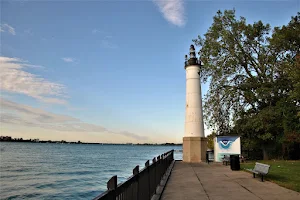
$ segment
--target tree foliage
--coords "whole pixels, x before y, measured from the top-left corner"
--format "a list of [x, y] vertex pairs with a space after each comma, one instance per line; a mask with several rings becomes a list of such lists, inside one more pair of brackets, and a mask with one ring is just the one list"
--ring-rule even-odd
[[207, 148], [213, 150], [214, 148], [214, 139], [216, 136], [216, 132], [214, 131], [209, 135], [207, 137], [208, 141], [207, 146]]
[[272, 30], [270, 25], [259, 21], [252, 24], [247, 24], [245, 17], [236, 18], [235, 14], [235, 10], [225, 10], [224, 12], [218, 11], [216, 15], [213, 19], [213, 23], [205, 35], [194, 40], [195, 44], [201, 48], [200, 53], [204, 65], [201, 70], [201, 78], [203, 82], [210, 82], [209, 90], [205, 97], [204, 106], [204, 111], [206, 120], [209, 126], [217, 130], [217, 133], [222, 135], [231, 134], [238, 134], [256, 141], [257, 145], [262, 146], [264, 151], [264, 157], [267, 158], [267, 149], [275, 144], [289, 144], [292, 142], [299, 144], [299, 139], [294, 139], [300, 137], [300, 63], [300, 12], [296, 16], [292, 18], [288, 25], [280, 27], [276, 27]]

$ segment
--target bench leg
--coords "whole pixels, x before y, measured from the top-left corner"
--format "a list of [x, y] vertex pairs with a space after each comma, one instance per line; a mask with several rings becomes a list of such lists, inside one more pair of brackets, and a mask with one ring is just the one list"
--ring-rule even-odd
[[263, 175], [261, 175], [261, 180], [263, 183]]
[[253, 178], [255, 178], [255, 173], [253, 173]]

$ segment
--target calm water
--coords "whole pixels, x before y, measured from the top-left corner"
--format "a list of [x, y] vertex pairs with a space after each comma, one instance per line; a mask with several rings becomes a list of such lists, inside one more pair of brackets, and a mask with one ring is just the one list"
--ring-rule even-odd
[[[9, 143], [0, 142], [1, 161], [0, 176], [0, 199], [91, 199], [106, 190], [106, 182], [114, 175], [118, 175], [118, 182], [122, 182], [128, 178], [132, 173], [132, 169], [137, 165], [143, 166], [146, 161], [172, 149], [182, 149], [182, 146], [153, 146], [119, 145], [101, 145], [79, 144], [71, 144]], [[175, 154], [175, 159], [182, 159], [182, 154]]]

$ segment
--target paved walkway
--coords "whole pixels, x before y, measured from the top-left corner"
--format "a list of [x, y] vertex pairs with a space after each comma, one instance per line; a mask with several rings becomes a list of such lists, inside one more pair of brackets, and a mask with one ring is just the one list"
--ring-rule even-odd
[[268, 181], [261, 182], [259, 178], [252, 178], [252, 174], [241, 171], [232, 171], [229, 166], [225, 166], [218, 163], [212, 163], [209, 165], [205, 163], [190, 164], [177, 161], [174, 167], [161, 199], [164, 200], [235, 200], [290, 200], [300, 200], [300, 193], [282, 187]]

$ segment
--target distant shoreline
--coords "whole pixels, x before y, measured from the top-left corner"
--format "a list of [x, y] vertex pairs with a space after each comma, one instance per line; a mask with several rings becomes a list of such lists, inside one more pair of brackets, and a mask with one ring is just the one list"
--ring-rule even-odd
[[181, 143], [142, 143], [103, 143], [81, 142], [82, 141], [74, 142], [70, 142], [62, 140], [62, 141], [41, 140], [37, 139], [31, 139], [25, 140], [21, 138], [12, 138], [8, 136], [3, 137], [1, 135], [0, 142], [9, 142], [20, 143], [18, 142], [25, 143], [47, 143], [66, 144], [89, 144], [108, 145], [135, 145], [154, 146], [180, 146], [183, 144]]

